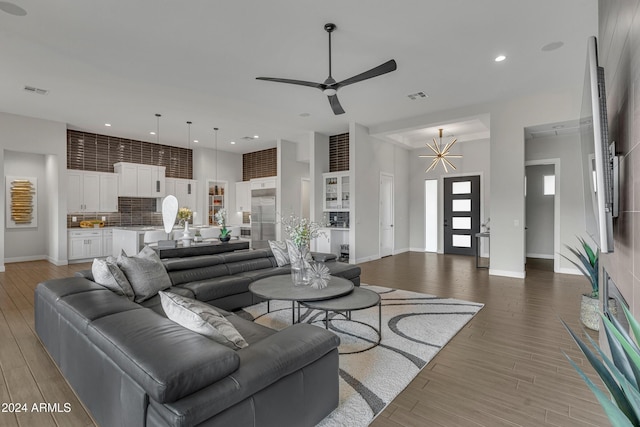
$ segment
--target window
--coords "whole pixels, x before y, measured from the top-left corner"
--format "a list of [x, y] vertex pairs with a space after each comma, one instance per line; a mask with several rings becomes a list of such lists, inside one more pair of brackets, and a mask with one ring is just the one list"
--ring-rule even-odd
[[546, 195], [555, 195], [555, 175], [547, 175], [543, 176], [543, 194]]

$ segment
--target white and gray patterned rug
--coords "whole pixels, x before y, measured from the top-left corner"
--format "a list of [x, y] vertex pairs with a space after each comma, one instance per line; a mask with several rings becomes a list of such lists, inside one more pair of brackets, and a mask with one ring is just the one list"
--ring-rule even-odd
[[[340, 352], [354, 354], [341, 354], [339, 359], [340, 375], [340, 396], [338, 408], [320, 423], [321, 427], [338, 426], [367, 426], [412, 380], [453, 336], [482, 308], [483, 304], [376, 286], [361, 285], [380, 294], [382, 301], [382, 339], [379, 345], [369, 348], [378, 341], [377, 334], [370, 326], [378, 327], [378, 307], [352, 312], [352, 321], [346, 321], [342, 316], [334, 315], [328, 327], [341, 338]], [[258, 323], [279, 330], [291, 325], [291, 301], [272, 301], [269, 314], [265, 302], [248, 307], [243, 310]], [[324, 313], [303, 308], [301, 310], [301, 321], [324, 327]]]

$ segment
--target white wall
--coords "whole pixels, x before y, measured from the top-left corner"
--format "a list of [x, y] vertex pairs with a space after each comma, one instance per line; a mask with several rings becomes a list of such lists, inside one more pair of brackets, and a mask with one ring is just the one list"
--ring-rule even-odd
[[[50, 262], [59, 265], [67, 264], [66, 207], [66, 187], [57, 183], [66, 182], [66, 124], [5, 113], [0, 113], [0, 168], [0, 174], [3, 178], [7, 175], [5, 163], [6, 150], [28, 153], [45, 155], [45, 174], [48, 178], [46, 185], [38, 186], [50, 194], [48, 210], [43, 222], [48, 228], [48, 241], [46, 255]], [[4, 264], [6, 248], [15, 243], [12, 235], [5, 233], [5, 212], [4, 205], [6, 198], [4, 184], [0, 190], [0, 198], [3, 202], [3, 209], [0, 209], [0, 221], [2, 225], [0, 229], [0, 271], [4, 271]]]
[[409, 156], [406, 150], [371, 136], [367, 128], [357, 123], [350, 123], [350, 159], [352, 206], [351, 211], [350, 250], [353, 254], [352, 259], [357, 263], [380, 258], [379, 208], [380, 204], [380, 173], [386, 173], [394, 176], [394, 254], [409, 249], [409, 194], [407, 194], [407, 185], [409, 181]]
[[33, 177], [37, 178], [37, 196], [36, 200], [37, 210], [37, 227], [19, 228], [5, 228], [5, 241], [9, 243], [5, 247], [5, 262], [13, 262], [46, 259], [48, 251], [48, 221], [47, 217], [49, 213], [48, 196], [45, 159], [45, 155], [19, 152], [5, 150], [4, 157], [5, 176]]
[[549, 175], [555, 175], [555, 167], [552, 163], [551, 165], [536, 165], [526, 166], [526, 184], [527, 188], [526, 201], [526, 253], [527, 257], [535, 258], [554, 259], [554, 203], [555, 195], [544, 195], [544, 176]]
[[[193, 153], [193, 178], [198, 180], [198, 192], [197, 209], [198, 215], [194, 221], [195, 225], [205, 224], [208, 213], [208, 192], [207, 181], [211, 180], [226, 181], [225, 200], [228, 216], [228, 223], [231, 225], [238, 225], [242, 224], [242, 214], [237, 213], [235, 207], [235, 183], [242, 180], [242, 155], [223, 151], [217, 151], [207, 148], [194, 148]], [[216, 174], [216, 164], [218, 169]], [[216, 154], [218, 157], [216, 163]]]
[[[277, 144], [277, 166], [278, 172], [277, 199], [276, 201], [278, 217], [285, 217], [292, 214], [299, 216], [301, 215], [301, 188], [302, 178], [309, 178], [310, 169], [308, 163], [298, 161], [298, 143], [278, 139]], [[280, 223], [276, 225], [276, 240], [282, 240], [283, 238]], [[307, 154], [310, 150], [306, 149]]]

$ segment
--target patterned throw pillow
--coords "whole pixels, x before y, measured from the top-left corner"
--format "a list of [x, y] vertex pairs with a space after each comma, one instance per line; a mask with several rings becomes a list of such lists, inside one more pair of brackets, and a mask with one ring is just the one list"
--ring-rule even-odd
[[105, 259], [94, 259], [92, 266], [92, 274], [96, 283], [110, 290], [118, 295], [123, 295], [130, 300], [134, 301], [134, 292], [126, 276], [118, 266], [117, 261], [115, 257], [110, 256]]
[[272, 252], [276, 260], [278, 266], [281, 267], [290, 264], [290, 260], [286, 242], [280, 241], [275, 241], [269, 240], [268, 242]]
[[172, 284], [167, 272], [159, 257], [152, 248], [145, 246], [138, 255], [129, 257], [122, 253], [117, 259], [117, 265], [123, 271], [131, 286], [135, 295], [134, 302], [139, 303], [151, 298], [156, 295], [159, 291], [170, 288]]
[[159, 292], [162, 306], [169, 319], [188, 329], [205, 336], [236, 351], [249, 345], [233, 325], [213, 307], [205, 303], [169, 292]]

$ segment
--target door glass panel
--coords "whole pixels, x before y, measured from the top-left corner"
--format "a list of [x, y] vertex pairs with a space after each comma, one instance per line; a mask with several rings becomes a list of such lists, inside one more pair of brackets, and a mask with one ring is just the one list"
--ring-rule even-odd
[[452, 237], [452, 246], [457, 247], [463, 247], [467, 248], [471, 247], [471, 236], [469, 235], [461, 235], [453, 234]]
[[471, 210], [471, 200], [469, 199], [456, 199], [452, 200], [452, 211], [457, 212], [470, 212]]
[[466, 230], [471, 229], [471, 217], [453, 217], [452, 220], [452, 227], [455, 229], [462, 229]]
[[452, 194], [470, 194], [471, 192], [471, 181], [462, 181], [460, 182], [453, 182], [452, 185]]

